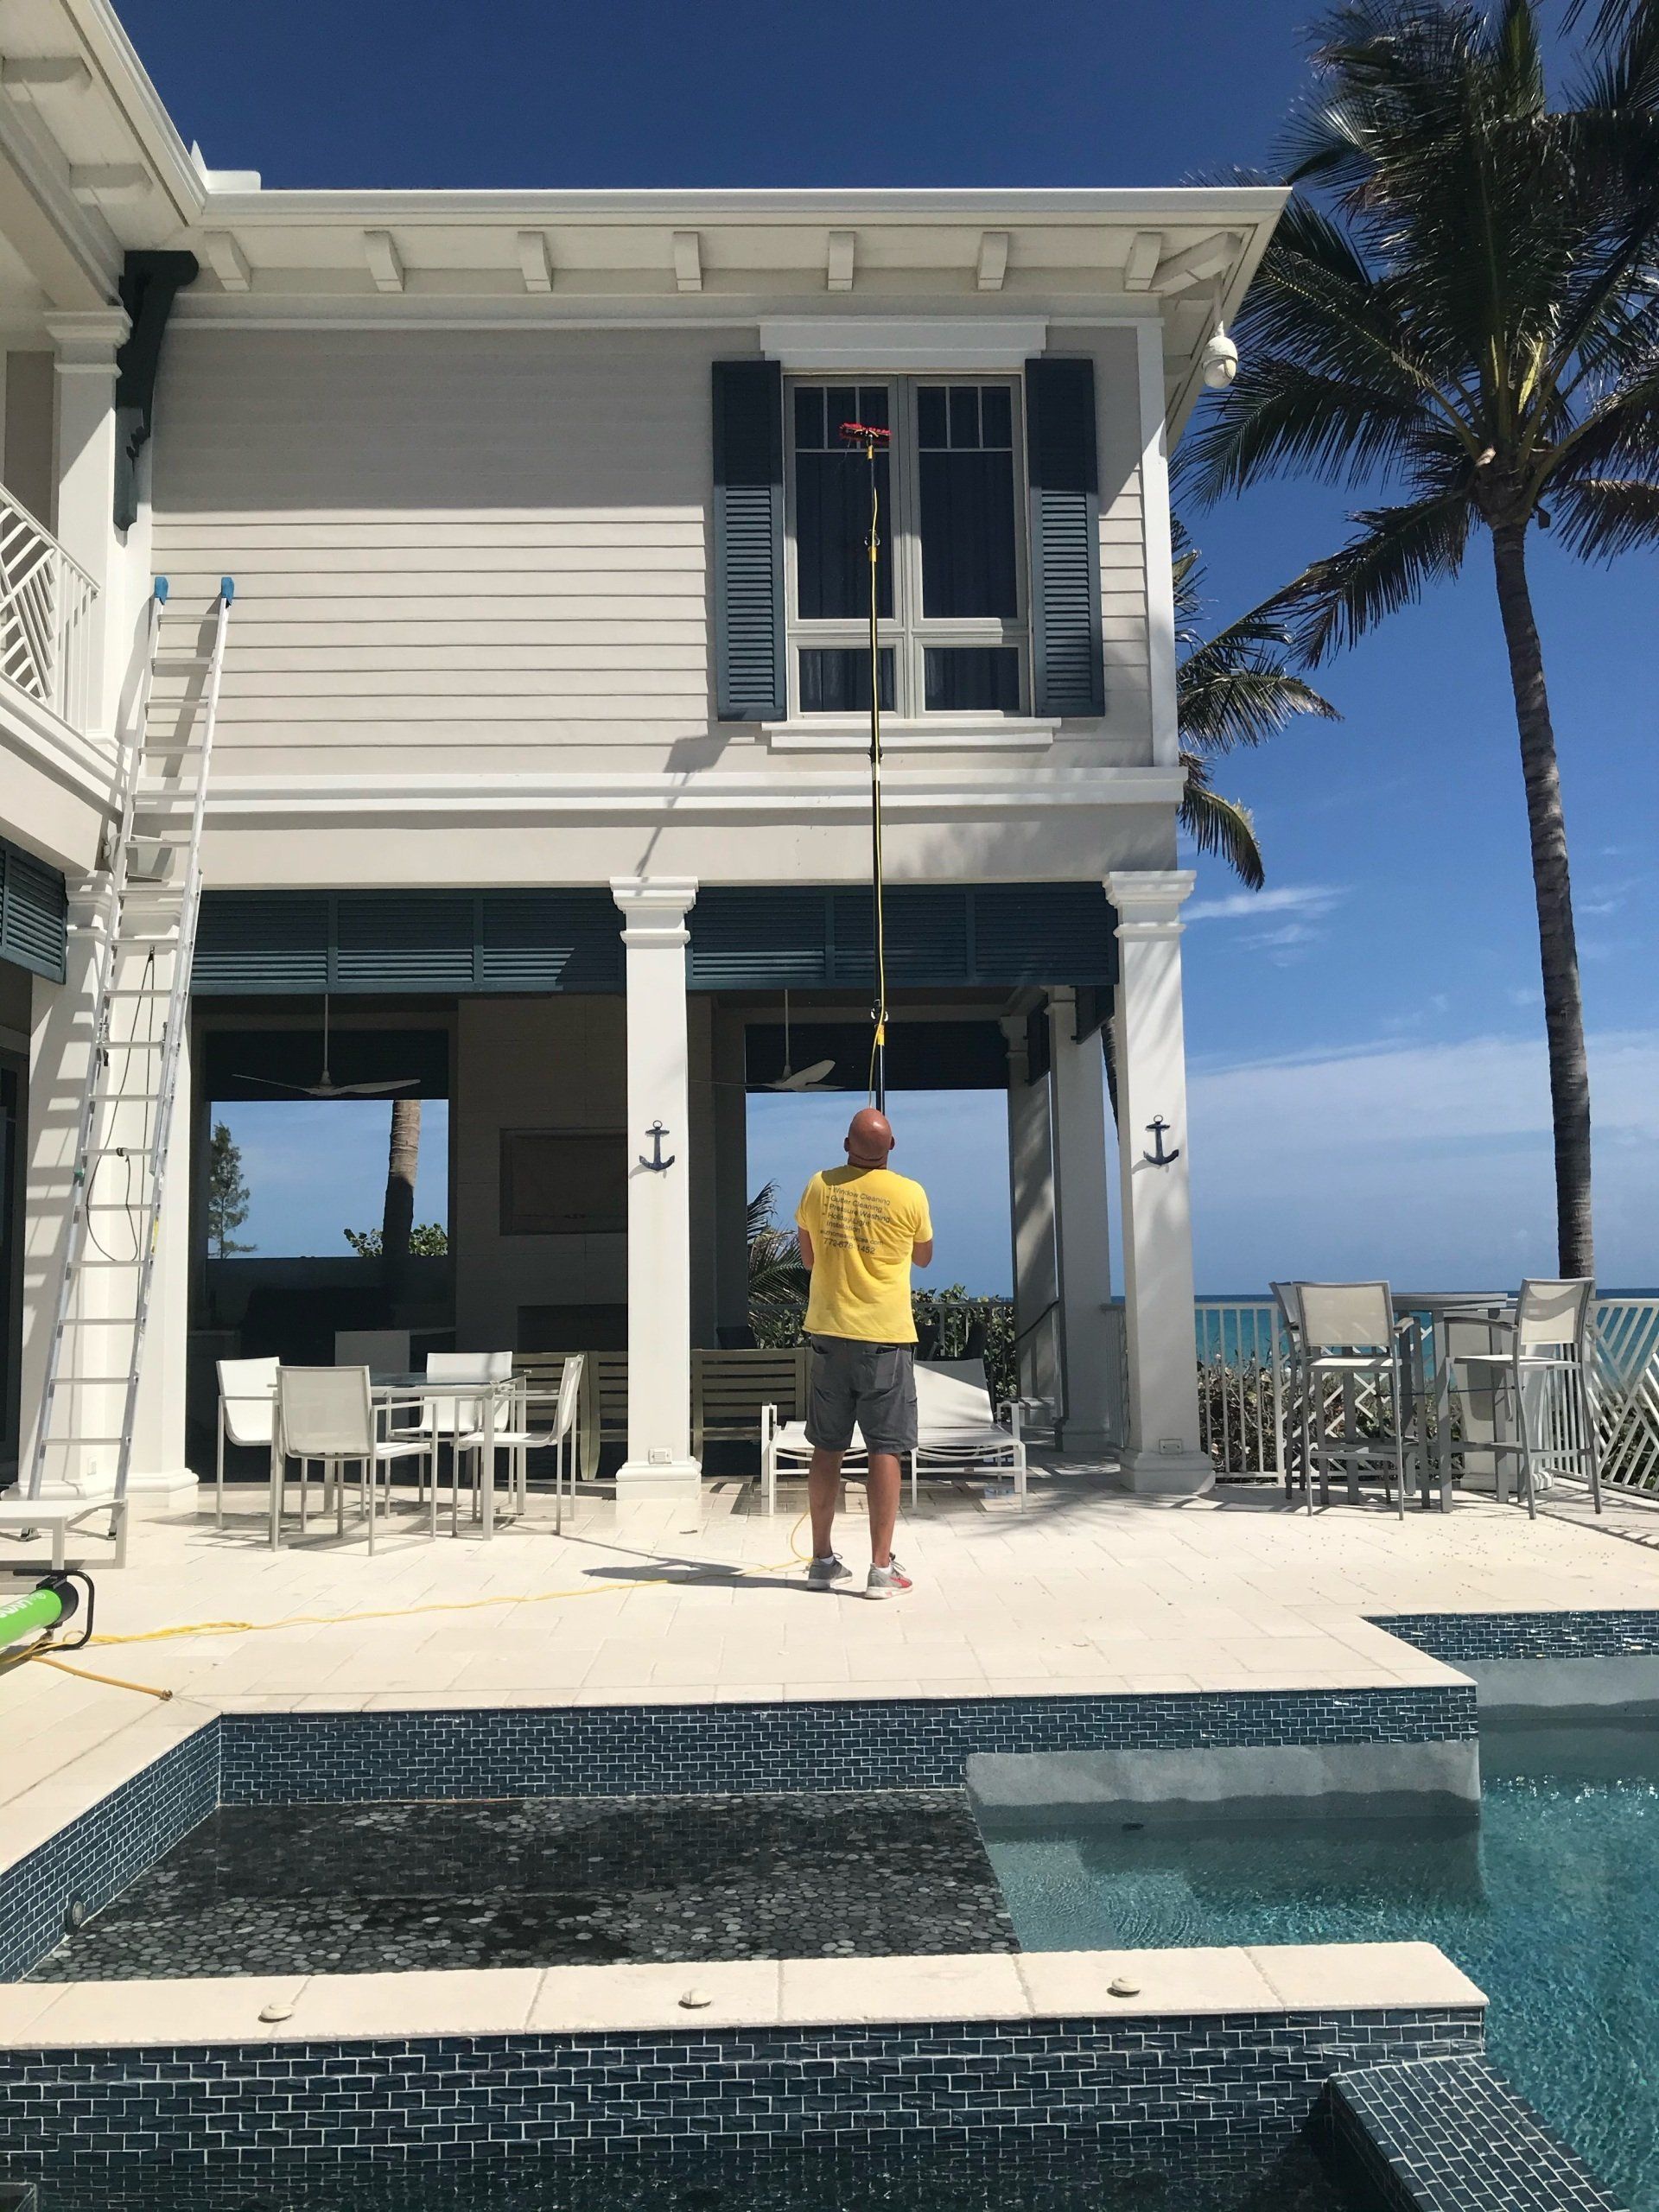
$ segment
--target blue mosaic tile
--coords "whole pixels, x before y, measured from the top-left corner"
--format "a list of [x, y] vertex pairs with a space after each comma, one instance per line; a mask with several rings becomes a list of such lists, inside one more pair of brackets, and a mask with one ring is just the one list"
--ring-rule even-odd
[[1081, 2131], [1124, 2148], [1287, 2143], [1306, 2126], [1332, 2073], [1480, 2051], [1484, 2016], [1478, 2007], [1259, 2016], [1249, 2014], [1129, 2020], [1082, 2018], [419, 2040], [5, 2055], [0, 2074], [17, 2174], [96, 2175], [141, 2158], [200, 2169], [231, 2161], [247, 2168], [297, 2155], [338, 2164], [365, 2158], [434, 2160], [491, 2154], [505, 2143], [556, 2156], [731, 2146], [810, 2149], [982, 2140], [989, 2133], [1041, 2144]]
[[1338, 2162], [1360, 2177], [1386, 2212], [1622, 2212], [1617, 2202], [1481, 2056], [1467, 2053], [1389, 2063], [1354, 2073], [1338, 2073], [1330, 2084], [1329, 2119]]
[[216, 1809], [219, 1796], [219, 1723], [213, 1721], [165, 1754], [0, 1875], [0, 1980], [16, 1979], [35, 1963], [62, 1933], [68, 1900], [79, 1896], [92, 1912], [113, 1897]]
[[1659, 1611], [1610, 1609], [1488, 1613], [1419, 1614], [1370, 1617], [1371, 1624], [1396, 1636], [1433, 1657], [1453, 1664], [1464, 1661], [1535, 1658], [1600, 1658], [1659, 1654]]
[[1478, 1727], [1473, 1688], [1450, 1683], [1370, 1689], [851, 1701], [224, 1716], [221, 1789], [226, 1803], [348, 1802], [428, 1796], [605, 1796], [870, 1789], [957, 1786], [973, 1753], [1431, 1741], [1472, 1738]]

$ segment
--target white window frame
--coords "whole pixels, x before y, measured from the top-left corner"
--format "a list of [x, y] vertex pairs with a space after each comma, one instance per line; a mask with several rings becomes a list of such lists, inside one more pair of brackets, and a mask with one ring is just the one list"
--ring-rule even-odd
[[[941, 730], [983, 728], [986, 723], [1020, 723], [1031, 715], [1032, 685], [1027, 481], [1022, 378], [1019, 374], [976, 371], [860, 373], [838, 369], [792, 375], [785, 379], [786, 652], [789, 721], [808, 728], [835, 717], [801, 707], [799, 658], [802, 647], [868, 650], [868, 619], [804, 619], [799, 611], [794, 392], [802, 386], [882, 386], [889, 395], [891, 512], [881, 519], [883, 550], [892, 561], [893, 615], [879, 624], [878, 645], [894, 652], [894, 699], [883, 713]], [[1010, 391], [1017, 612], [1012, 618], [928, 618], [924, 613], [919, 496], [918, 391], [926, 386], [1000, 386]], [[1014, 709], [927, 710], [924, 654], [929, 646], [1013, 647], [1018, 653], [1019, 683]]]

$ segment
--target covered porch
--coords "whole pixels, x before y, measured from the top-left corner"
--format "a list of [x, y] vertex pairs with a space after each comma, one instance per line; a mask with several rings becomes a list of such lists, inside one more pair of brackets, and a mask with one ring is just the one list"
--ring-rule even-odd
[[[830, 1060], [824, 1084], [861, 1103], [866, 1086], [871, 961], [868, 893], [856, 886], [724, 887], [645, 876], [558, 891], [209, 893], [196, 964], [188, 1249], [162, 1277], [170, 1325], [188, 1333], [187, 1373], [157, 1411], [158, 1445], [173, 1466], [211, 1465], [216, 1359], [264, 1355], [327, 1362], [338, 1331], [407, 1330], [412, 1349], [603, 1355], [610, 1380], [603, 1465], [625, 1492], [675, 1494], [701, 1479], [693, 1418], [693, 1359], [749, 1340], [747, 1103], [796, 1070]], [[889, 894], [892, 1091], [1000, 1091], [1007, 1100], [1007, 1186], [985, 1201], [1007, 1219], [1019, 1388], [1048, 1407], [1063, 1451], [1113, 1469], [1129, 1488], [1178, 1495], [1208, 1484], [1192, 1362], [1178, 912], [1190, 879], [1161, 871], [1082, 883], [906, 886]], [[336, 1091], [397, 1084], [397, 1095], [442, 1103], [423, 1142], [442, 1147], [447, 1250], [419, 1250], [395, 1271], [340, 1243], [333, 1255], [245, 1256], [208, 1249], [212, 1128], [227, 1107], [315, 1091], [327, 998], [330, 1084]], [[1108, 1184], [1117, 1151], [1122, 1281], [1113, 1283]], [[1122, 1133], [1114, 1147], [1106, 1051], [1114, 1035]]]

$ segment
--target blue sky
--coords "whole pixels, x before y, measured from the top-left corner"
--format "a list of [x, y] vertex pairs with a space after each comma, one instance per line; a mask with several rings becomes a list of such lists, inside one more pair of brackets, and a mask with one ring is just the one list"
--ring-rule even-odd
[[[1221, 786], [1254, 807], [1270, 867], [1269, 893], [1249, 902], [1206, 863], [1185, 942], [1192, 1171], [1200, 1287], [1245, 1289], [1277, 1274], [1383, 1271], [1402, 1284], [1504, 1282], [1554, 1267], [1548, 1109], [1522, 788], [1485, 543], [1478, 540], [1464, 582], [1399, 618], [1320, 677], [1344, 721], [1310, 726], [1223, 770]], [[1160, 9], [1070, 0], [811, 8], [728, 0], [716, 11], [621, 0], [587, 11], [518, 2], [462, 11], [420, 0], [233, 10], [192, 0], [124, 0], [122, 14], [176, 119], [217, 166], [259, 167], [270, 185], [1126, 185], [1185, 182], [1268, 160], [1275, 124], [1300, 79], [1306, 0], [1172, 0]], [[1599, 1273], [1608, 1286], [1659, 1281], [1659, 994], [1653, 955], [1659, 760], [1638, 640], [1652, 634], [1659, 561], [1644, 555], [1609, 571], [1578, 566], [1535, 538], [1535, 585], [1559, 734], [1577, 893], [1597, 1125]], [[944, 1273], [992, 1288], [1007, 1275], [998, 1102], [908, 1103], [907, 1163], [936, 1187]], [[1337, 542], [1356, 495], [1289, 485], [1189, 521], [1205, 554], [1217, 622], [1256, 600]], [[816, 1103], [755, 1116], [755, 1169], [791, 1184], [823, 1141]]]

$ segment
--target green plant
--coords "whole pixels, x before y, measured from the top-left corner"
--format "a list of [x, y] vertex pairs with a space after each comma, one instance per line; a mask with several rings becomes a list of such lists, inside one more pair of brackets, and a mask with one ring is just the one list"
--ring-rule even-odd
[[[439, 1224], [415, 1224], [409, 1233], [408, 1248], [410, 1257], [431, 1257], [446, 1255], [450, 1249], [447, 1230]], [[383, 1230], [378, 1228], [365, 1231], [345, 1229], [343, 1235], [358, 1257], [378, 1259], [383, 1255]]]
[[252, 1246], [236, 1241], [233, 1232], [246, 1222], [251, 1208], [251, 1192], [245, 1178], [240, 1151], [225, 1122], [213, 1122], [209, 1144], [207, 1211], [208, 1247], [213, 1256], [221, 1259], [252, 1250]]
[[1211, 500], [1273, 474], [1310, 474], [1338, 484], [1391, 480], [1405, 496], [1358, 513], [1348, 543], [1308, 568], [1266, 611], [1288, 621], [1303, 658], [1316, 663], [1460, 569], [1473, 536], [1490, 537], [1525, 784], [1550, 1066], [1560, 1271], [1592, 1274], [1590, 1096], [1567, 844], [1553, 724], [1527, 570], [1527, 532], [1536, 524], [1580, 556], [1601, 560], [1659, 540], [1659, 10], [1650, 2], [1599, 10], [1603, 43], [1569, 106], [1550, 107], [1535, 0], [1480, 8], [1448, 0], [1357, 0], [1331, 13], [1314, 34], [1316, 86], [1287, 130], [1287, 168], [1300, 189], [1286, 209], [1235, 324], [1241, 363], [1234, 385], [1185, 441], [1179, 476]]
[[782, 1349], [801, 1342], [810, 1287], [810, 1274], [801, 1262], [792, 1228], [779, 1226], [773, 1219], [778, 1185], [772, 1180], [749, 1200], [747, 1218], [748, 1262], [748, 1307], [750, 1324], [759, 1344]]

